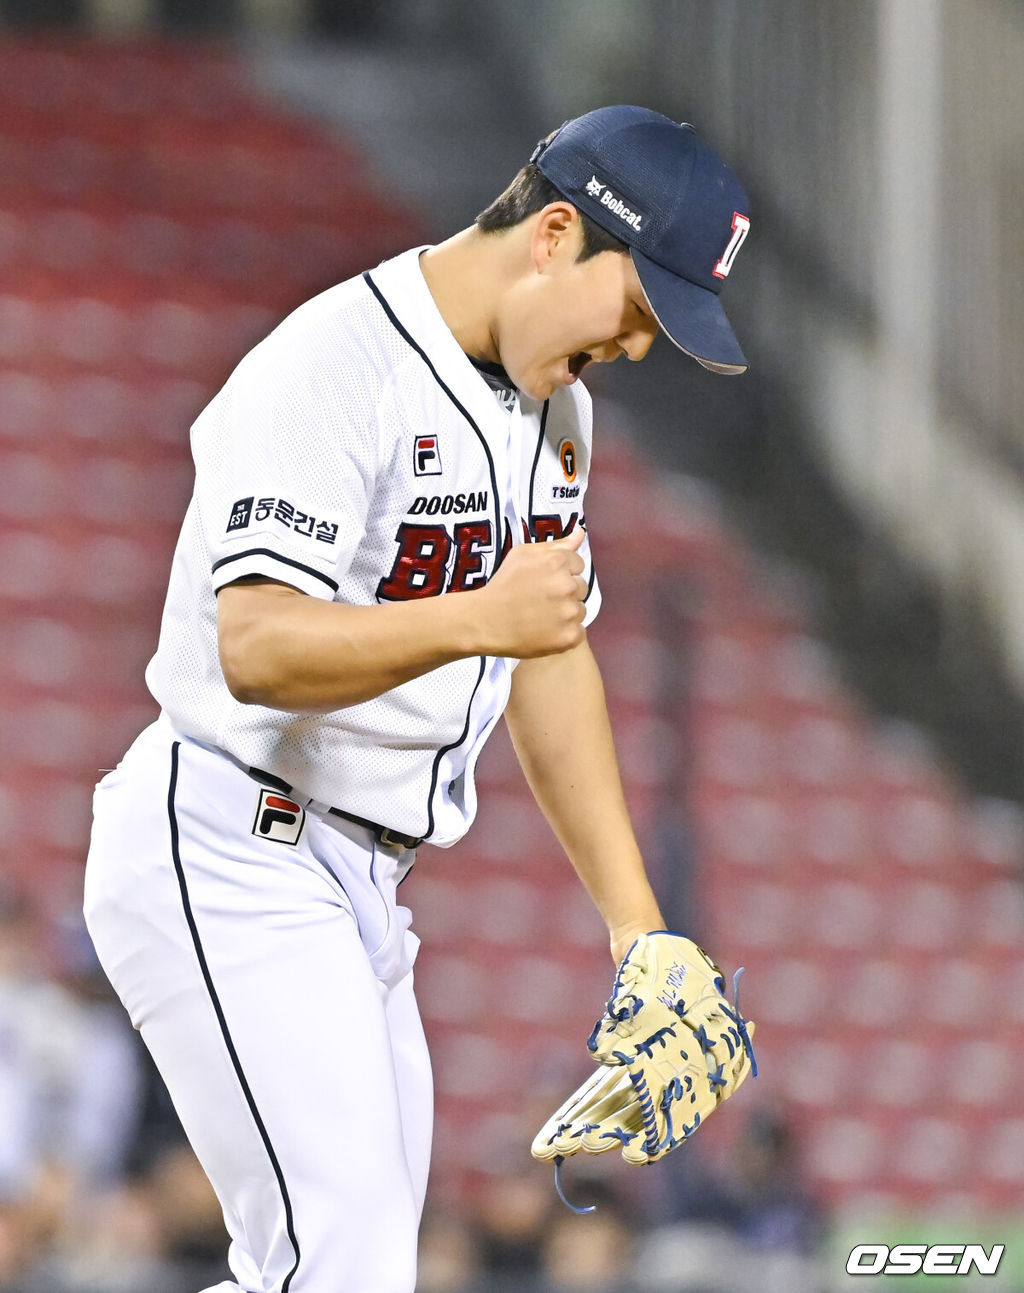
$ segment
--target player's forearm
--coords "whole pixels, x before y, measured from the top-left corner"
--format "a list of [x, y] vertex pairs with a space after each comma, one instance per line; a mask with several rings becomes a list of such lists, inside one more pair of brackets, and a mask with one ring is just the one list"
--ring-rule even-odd
[[322, 601], [275, 584], [228, 586], [218, 596], [220, 662], [229, 688], [236, 700], [297, 713], [326, 712], [364, 702], [454, 660], [479, 654], [479, 632], [467, 593], [365, 607]]
[[220, 665], [230, 692], [238, 701], [294, 712], [327, 712], [367, 701], [454, 660], [478, 655], [528, 657], [570, 650], [581, 638], [587, 589], [579, 550], [585, 533], [580, 527], [559, 541], [514, 546], [488, 584], [464, 592], [358, 607], [306, 596], [290, 586], [265, 577], [247, 577], [221, 589], [218, 595], [218, 641]]
[[615, 959], [623, 954], [637, 933], [665, 927], [658, 904], [651, 888], [626, 806], [599, 669], [586, 641], [568, 653], [520, 663], [515, 673], [506, 719], [516, 752], [535, 797], [607, 925]]

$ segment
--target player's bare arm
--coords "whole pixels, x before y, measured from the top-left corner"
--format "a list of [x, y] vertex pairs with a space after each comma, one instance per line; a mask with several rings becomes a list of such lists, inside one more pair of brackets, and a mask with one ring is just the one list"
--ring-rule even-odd
[[367, 607], [318, 600], [274, 580], [240, 581], [223, 588], [218, 597], [218, 647], [225, 680], [235, 700], [296, 713], [326, 712], [366, 701], [454, 660], [477, 655], [507, 656], [524, 659], [567, 651], [581, 641], [587, 583], [580, 577], [585, 565], [577, 552], [585, 533], [579, 528], [561, 541], [513, 547], [488, 586], [471, 592]]
[[586, 641], [568, 653], [522, 663], [515, 672], [506, 719], [518, 756], [535, 795], [607, 925], [616, 972], [611, 997], [587, 1044], [599, 1066], [550, 1117], [535, 1138], [530, 1152], [540, 1160], [554, 1160], [556, 1189], [570, 1208], [583, 1212], [565, 1196], [558, 1173], [562, 1160], [569, 1155], [620, 1150], [626, 1162], [639, 1165], [656, 1161], [688, 1138], [756, 1069], [752, 1041], [755, 1029], [725, 997], [722, 972], [706, 953], [683, 934], [668, 931], [648, 881], [625, 805], [598, 666]]
[[534, 795], [608, 927], [612, 956], [617, 963], [639, 933], [664, 928], [664, 921], [647, 877], [625, 802], [599, 668], [585, 637], [574, 649], [560, 655], [522, 662], [515, 672], [505, 719], [519, 760]]

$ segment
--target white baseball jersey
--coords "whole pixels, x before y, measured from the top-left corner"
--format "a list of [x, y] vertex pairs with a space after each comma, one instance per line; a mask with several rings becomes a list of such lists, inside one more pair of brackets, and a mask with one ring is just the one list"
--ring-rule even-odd
[[[460, 348], [433, 301], [419, 267], [420, 247], [317, 296], [299, 308], [246, 356], [192, 427], [196, 485], [175, 554], [157, 651], [146, 672], [149, 688], [178, 731], [278, 777], [312, 799], [444, 847], [462, 837], [476, 813], [473, 767], [508, 698], [514, 659], [479, 657], [452, 662], [366, 702], [325, 714], [295, 714], [239, 703], [231, 696], [219, 667], [215, 591], [244, 575], [262, 575], [291, 585], [311, 596], [359, 605], [470, 591], [485, 584], [508, 544], [562, 537], [581, 521], [591, 453], [590, 398], [581, 384], [560, 389], [545, 403], [495, 390]], [[581, 548], [588, 583], [587, 624], [598, 611], [600, 596], [586, 539]]]

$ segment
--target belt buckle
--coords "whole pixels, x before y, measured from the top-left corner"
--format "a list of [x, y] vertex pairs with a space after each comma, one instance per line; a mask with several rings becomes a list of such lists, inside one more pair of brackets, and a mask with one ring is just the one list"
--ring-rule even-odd
[[405, 848], [409, 847], [407, 842], [409, 837], [402, 835], [400, 838], [396, 837], [396, 833], [385, 827], [381, 827], [378, 834], [379, 843], [387, 847], [392, 847]]

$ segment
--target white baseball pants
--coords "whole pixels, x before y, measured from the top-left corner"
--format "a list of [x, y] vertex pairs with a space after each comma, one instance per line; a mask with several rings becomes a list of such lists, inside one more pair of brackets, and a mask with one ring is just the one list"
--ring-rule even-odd
[[85, 885], [85, 916], [101, 963], [153, 1056], [195, 1151], [218, 1195], [231, 1241], [227, 1260], [236, 1281], [217, 1288], [248, 1293], [414, 1293], [416, 1240], [427, 1177], [432, 1117], [432, 1076], [413, 990], [412, 964], [418, 944], [395, 892], [414, 854], [378, 845], [370, 831], [309, 808], [301, 819], [296, 843], [288, 811], [265, 811], [271, 794], [221, 753], [179, 737], [163, 717], [140, 736], [117, 769], [98, 785]]

